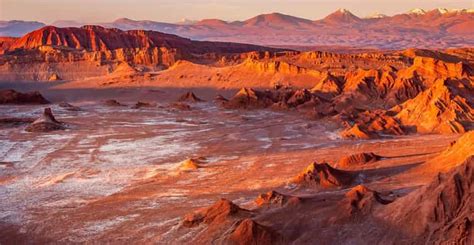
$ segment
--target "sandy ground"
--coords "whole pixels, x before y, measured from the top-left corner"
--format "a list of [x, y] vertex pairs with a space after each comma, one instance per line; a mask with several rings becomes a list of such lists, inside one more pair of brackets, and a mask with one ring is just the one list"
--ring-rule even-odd
[[[412, 178], [410, 171], [448, 146], [459, 135], [417, 135], [378, 140], [351, 141], [339, 139], [337, 126], [327, 121], [312, 121], [294, 112], [279, 112], [267, 110], [242, 111], [220, 109], [211, 102], [192, 104], [192, 111], [169, 110], [167, 106], [182, 90], [148, 89], [101, 91], [54, 91], [41, 87], [43, 93], [54, 102], [64, 101], [73, 102], [84, 110], [75, 112], [51, 105], [57, 119], [69, 124], [68, 130], [49, 133], [26, 133], [23, 126], [0, 129], [0, 229], [0, 241], [9, 242], [53, 241], [61, 243], [82, 242], [124, 242], [185, 243], [197, 230], [182, 230], [179, 224], [183, 215], [225, 197], [246, 208], [254, 207], [253, 201], [258, 194], [272, 190], [301, 195], [311, 194], [312, 190], [296, 190], [288, 181], [313, 161], [327, 161], [334, 165], [342, 156], [359, 152], [373, 152], [383, 156], [384, 160], [362, 167], [368, 171], [363, 181], [369, 186], [376, 186], [378, 191], [392, 191], [401, 196], [427, 182], [429, 178]], [[0, 117], [37, 117], [45, 106], [9, 106], [0, 106]], [[180, 162], [191, 157], [205, 157], [202, 167], [193, 171], [179, 171]], [[128, 103], [127, 107], [106, 107], [100, 102], [109, 96]], [[138, 109], [129, 108], [137, 99], [158, 102], [157, 107]], [[217, 91], [194, 91], [209, 101]]]

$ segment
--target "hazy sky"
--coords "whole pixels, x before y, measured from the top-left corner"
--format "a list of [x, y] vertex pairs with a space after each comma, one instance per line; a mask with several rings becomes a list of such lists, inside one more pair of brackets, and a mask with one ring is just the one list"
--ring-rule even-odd
[[36, 20], [48, 23], [58, 20], [76, 20], [84, 22], [101, 22], [110, 21], [123, 17], [140, 20], [152, 20], [170, 22], [176, 22], [185, 18], [194, 20], [208, 18], [217, 18], [225, 20], [243, 20], [262, 13], [279, 12], [310, 19], [319, 19], [339, 8], [345, 8], [362, 17], [375, 12], [385, 13], [389, 15], [402, 12], [415, 8], [433, 9], [438, 7], [453, 8], [474, 8], [474, 0], [347, 0], [154, 0], [55, 0], [0, 0], [0, 20], [20, 19], [25, 20]]

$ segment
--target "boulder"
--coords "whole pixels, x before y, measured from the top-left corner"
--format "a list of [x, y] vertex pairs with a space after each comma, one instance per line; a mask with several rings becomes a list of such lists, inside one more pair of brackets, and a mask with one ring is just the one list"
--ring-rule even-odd
[[47, 100], [37, 91], [25, 93], [18, 92], [14, 90], [10, 89], [5, 89], [7, 90], [0, 90], [0, 104], [46, 104], [51, 103]]

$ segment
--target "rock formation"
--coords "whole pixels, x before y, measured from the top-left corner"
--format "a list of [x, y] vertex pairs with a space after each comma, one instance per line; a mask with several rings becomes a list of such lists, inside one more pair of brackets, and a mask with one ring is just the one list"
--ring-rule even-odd
[[341, 158], [337, 166], [343, 168], [362, 165], [369, 163], [375, 162], [381, 159], [382, 157], [371, 152], [367, 153], [364, 153], [352, 154]]
[[264, 108], [269, 106], [273, 104], [273, 101], [269, 93], [251, 89], [252, 88], [243, 88], [235, 94], [225, 105], [226, 108], [235, 109], [245, 109]]
[[114, 99], [111, 99], [107, 100], [103, 103], [107, 106], [115, 107], [120, 106], [125, 106], [125, 105], [121, 103]]
[[132, 105], [132, 109], [137, 109], [144, 108], [155, 107], [156, 105], [152, 103], [139, 101], [133, 106]]
[[473, 242], [474, 234], [474, 227], [473, 202], [474, 158], [470, 156], [464, 163], [447, 173], [437, 175], [430, 184], [398, 200], [386, 208], [379, 216], [395, 224], [396, 229], [406, 232], [411, 236], [414, 242], [419, 243], [465, 244], [469, 244]]
[[45, 108], [43, 113], [42, 116], [37, 119], [28, 126], [25, 130], [29, 132], [48, 132], [57, 130], [61, 130], [65, 129], [64, 125], [60, 122], [55, 119], [50, 108]]
[[182, 171], [190, 171], [195, 170], [201, 167], [202, 161], [201, 161], [198, 159], [192, 158], [190, 158], [185, 160], [181, 162], [180, 163], [179, 170]]
[[0, 104], [46, 104], [51, 103], [47, 100], [37, 91], [25, 93], [18, 92], [14, 90], [10, 89], [6, 89], [8, 90], [0, 90]]
[[259, 224], [250, 218], [246, 218], [238, 222], [237, 225], [233, 231], [231, 231], [230, 235], [223, 240], [231, 244], [260, 244], [265, 245], [280, 244], [284, 244], [284, 240], [282, 236], [278, 233], [274, 231], [270, 228]]
[[443, 151], [437, 156], [430, 160], [425, 163], [430, 171], [442, 171], [444, 172], [453, 168], [457, 166], [463, 162], [469, 156], [473, 155], [474, 149], [474, 131], [472, 130], [465, 133], [460, 137], [456, 141], [452, 142], [450, 147]]
[[368, 188], [363, 185], [358, 185], [349, 190], [345, 195], [344, 204], [345, 208], [351, 215], [356, 214], [366, 214], [371, 212], [373, 206], [377, 204], [381, 204], [385, 205], [391, 203], [393, 200], [384, 197], [379, 193]]
[[83, 110], [81, 108], [70, 104], [65, 102], [58, 103], [59, 107], [61, 107], [69, 111], [79, 111]]
[[178, 102], [189, 102], [193, 103], [197, 102], [201, 102], [205, 101], [197, 97], [194, 93], [190, 92], [188, 92], [184, 94], [178, 99]]
[[211, 206], [211, 207], [199, 210], [196, 212], [186, 215], [183, 220], [182, 225], [185, 227], [191, 227], [199, 225], [203, 223], [216, 226], [222, 225], [227, 222], [232, 218], [246, 218], [251, 216], [251, 212], [247, 210], [241, 208], [230, 201], [226, 199], [221, 199]]
[[288, 203], [293, 203], [293, 204], [301, 202], [300, 198], [287, 195], [280, 193], [276, 191], [270, 191], [270, 192], [262, 194], [261, 194], [255, 199], [255, 203], [259, 206], [262, 207], [281, 207], [287, 204]]
[[469, 80], [461, 80], [439, 79], [431, 87], [424, 91], [414, 98], [390, 110], [397, 113], [394, 117], [401, 122], [404, 126], [422, 133], [461, 133], [474, 126], [474, 99], [472, 95], [474, 91], [472, 84]]
[[355, 184], [358, 180], [358, 173], [356, 172], [346, 171], [333, 168], [327, 163], [321, 163], [321, 164], [314, 162], [308, 166], [305, 170], [293, 179], [294, 183], [304, 186], [319, 186], [324, 188], [335, 187], [348, 187]]

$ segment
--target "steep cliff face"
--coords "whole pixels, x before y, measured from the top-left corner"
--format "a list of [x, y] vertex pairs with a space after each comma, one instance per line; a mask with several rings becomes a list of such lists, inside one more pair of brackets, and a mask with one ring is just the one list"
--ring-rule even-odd
[[47, 80], [52, 74], [65, 80], [96, 76], [106, 75], [113, 71], [118, 64], [125, 63], [135, 66], [145, 66], [149, 69], [158, 70], [172, 66], [177, 60], [198, 60], [204, 63], [207, 59], [216, 60], [222, 57], [239, 55], [250, 52], [270, 53], [279, 50], [276, 49], [244, 44], [211, 42], [199, 42], [173, 35], [158, 32], [141, 30], [125, 31], [97, 26], [86, 26], [79, 28], [59, 28], [51, 26], [47, 26], [17, 39], [6, 39], [1, 41], [1, 48], [4, 53], [0, 58], [0, 80]]

